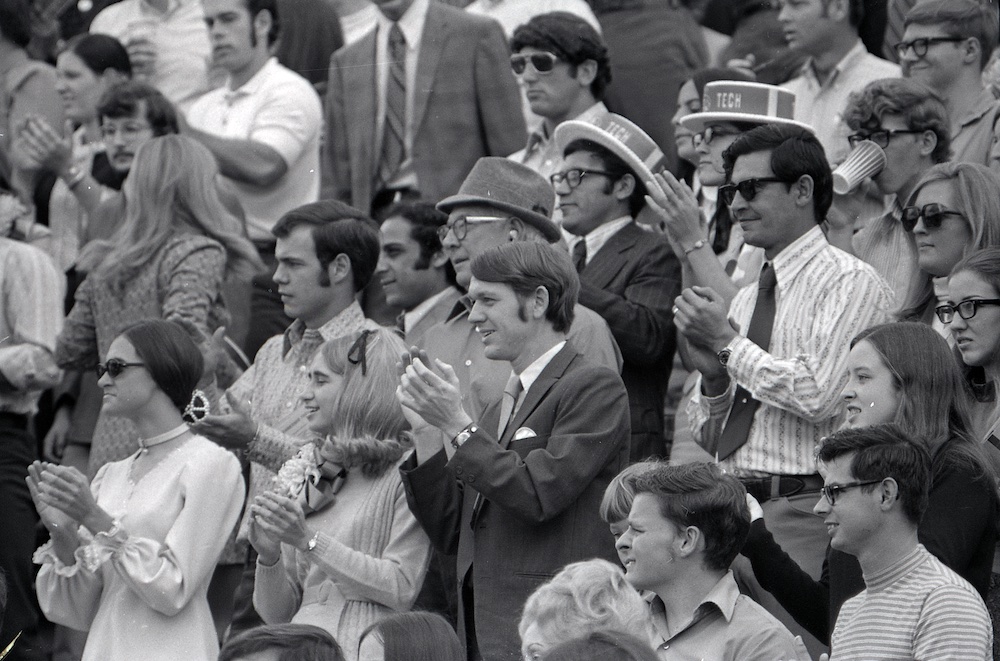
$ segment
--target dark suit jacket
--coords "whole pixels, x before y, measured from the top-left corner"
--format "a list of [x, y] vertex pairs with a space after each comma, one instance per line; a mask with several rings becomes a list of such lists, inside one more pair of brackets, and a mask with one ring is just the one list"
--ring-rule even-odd
[[[662, 440], [664, 399], [676, 344], [672, 310], [673, 303], [681, 288], [681, 267], [665, 237], [641, 229], [636, 223], [631, 223], [612, 236], [588, 263], [580, 275], [581, 287], [579, 302], [601, 315], [607, 322], [622, 352], [624, 362], [622, 377], [628, 392], [631, 411], [631, 430], [634, 435], [648, 434]], [[636, 454], [645, 451], [633, 443], [633, 460], [647, 458]], [[659, 440], [659, 447], [650, 448], [661, 456], [663, 441]]]
[[[524, 146], [526, 131], [520, 103], [520, 91], [510, 69], [508, 44], [498, 23], [436, 2], [430, 3], [418, 55], [415, 89], [412, 156], [422, 197], [435, 202], [456, 192], [473, 165], [482, 156], [506, 156]], [[375, 68], [376, 39], [374, 30], [359, 41], [332, 54], [327, 93], [327, 131], [325, 147], [324, 197], [336, 198], [368, 211], [373, 196], [380, 146], [375, 145], [377, 100]]]
[[[480, 429], [457, 450], [449, 463], [443, 450], [419, 467], [412, 456], [400, 467], [410, 507], [440, 553], [457, 554], [460, 600], [470, 579], [474, 584], [475, 629], [483, 658], [489, 661], [521, 659], [517, 625], [523, 604], [533, 590], [570, 562], [599, 557], [615, 561], [614, 539], [597, 512], [605, 489], [613, 477], [628, 464], [629, 430], [626, 393], [620, 377], [608, 368], [594, 365], [568, 344], [551, 360], [525, 395], [524, 401], [498, 443], [495, 436], [499, 418], [499, 402], [485, 410]], [[474, 521], [473, 514], [477, 493], [485, 497]], [[460, 635], [464, 642], [465, 621], [459, 605]]]

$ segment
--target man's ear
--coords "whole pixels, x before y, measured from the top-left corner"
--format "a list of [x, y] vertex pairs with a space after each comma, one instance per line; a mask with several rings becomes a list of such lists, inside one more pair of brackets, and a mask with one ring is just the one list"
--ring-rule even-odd
[[544, 319], [545, 315], [548, 310], [550, 297], [549, 293], [546, 287], [542, 286], [537, 286], [529, 301], [531, 308], [531, 315], [533, 319]]
[[575, 78], [581, 87], [587, 87], [588, 89], [596, 78], [598, 70], [598, 66], [596, 60], [588, 59], [581, 63], [576, 65], [576, 74]]
[[927, 129], [919, 136], [920, 146], [920, 154], [926, 156], [930, 156], [936, 148], [938, 140], [937, 134], [933, 130]]
[[258, 39], [267, 45], [268, 36], [273, 24], [273, 17], [270, 10], [262, 9], [253, 17], [253, 28]]
[[619, 180], [614, 183], [613, 191], [614, 195], [617, 200], [628, 200], [635, 190], [636, 186], [636, 177], [632, 174], [629, 173], [622, 176]]
[[342, 282], [347, 278], [352, 278], [353, 276], [350, 259], [345, 253], [340, 253], [329, 264], [327, 271], [331, 283], [338, 283]]
[[880, 510], [887, 511], [893, 508], [897, 503], [901, 504], [898, 484], [894, 478], [885, 478], [879, 486], [880, 500]]
[[700, 550], [704, 550], [705, 544], [705, 539], [699, 528], [695, 526], [689, 526], [679, 531], [678, 544], [676, 548], [677, 554], [683, 557], [688, 557]]
[[842, 21], [848, 19], [850, 15], [850, 0], [828, 0], [826, 7], [826, 17], [831, 20], [838, 21]]
[[443, 250], [438, 250], [431, 256], [430, 263], [431, 267], [437, 269], [443, 269], [449, 262], [449, 258]]
[[795, 201], [796, 205], [802, 207], [812, 205], [815, 191], [815, 183], [810, 175], [802, 175], [792, 186], [792, 191], [795, 195]]
[[978, 66], [982, 61], [982, 46], [978, 38], [970, 37], [963, 42], [963, 56], [962, 58], [964, 63], [973, 63]]

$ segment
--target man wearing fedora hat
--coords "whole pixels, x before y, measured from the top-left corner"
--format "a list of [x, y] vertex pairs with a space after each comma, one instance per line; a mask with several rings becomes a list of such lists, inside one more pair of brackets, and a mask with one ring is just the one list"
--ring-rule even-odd
[[[476, 325], [487, 356], [508, 366], [504, 395], [491, 403], [482, 415], [471, 415], [463, 408], [458, 377], [450, 366], [419, 351], [406, 358], [398, 395], [413, 429], [415, 452], [400, 466], [408, 503], [439, 553], [457, 555], [460, 636], [465, 640], [469, 659], [508, 660], [521, 658], [516, 618], [529, 594], [567, 563], [597, 557], [614, 560], [613, 538], [598, 517], [598, 507], [608, 483], [628, 464], [629, 428], [627, 393], [618, 372], [594, 363], [568, 339], [580, 282], [568, 255], [559, 248], [536, 242], [510, 242], [485, 250], [461, 268], [471, 271], [469, 321]], [[493, 223], [470, 215], [464, 222]]]
[[[485, 250], [514, 241], [558, 242], [562, 235], [550, 218], [554, 196], [551, 186], [543, 177], [526, 166], [498, 157], [481, 158], [463, 183], [458, 193], [441, 201], [437, 207], [450, 215], [448, 223], [440, 229], [443, 250], [450, 258], [459, 287], [467, 291], [471, 281], [470, 263]], [[471, 303], [466, 296], [455, 307], [448, 319], [428, 330], [422, 347], [429, 355], [453, 366], [458, 376], [466, 410], [475, 415], [500, 398], [509, 373], [507, 362], [491, 360], [486, 356], [483, 344], [468, 316]], [[620, 372], [622, 366], [622, 355], [607, 323], [593, 311], [577, 303], [568, 336], [574, 345], [592, 361]]]
[[552, 175], [565, 230], [576, 237], [570, 248], [581, 280], [580, 301], [607, 320], [625, 358], [622, 374], [629, 395], [632, 435], [631, 461], [666, 455], [664, 435], [664, 400], [675, 348], [675, 333], [671, 314], [672, 299], [681, 289], [681, 268], [665, 236], [644, 229], [634, 221], [645, 205], [646, 184], [665, 164], [665, 156], [648, 135], [626, 118], [611, 113], [584, 121], [570, 119], [556, 128], [555, 139], [564, 157], [561, 171]]

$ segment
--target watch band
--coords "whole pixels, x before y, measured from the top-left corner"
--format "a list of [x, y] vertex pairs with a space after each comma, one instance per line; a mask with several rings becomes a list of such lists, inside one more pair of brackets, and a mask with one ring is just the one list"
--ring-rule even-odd
[[463, 444], [475, 433], [478, 431], [478, 426], [473, 423], [468, 426], [456, 435], [451, 441], [452, 447], [457, 450]]
[[686, 256], [708, 244], [704, 239], [700, 239], [691, 246], [683, 249], [683, 254]]
[[317, 531], [313, 536], [307, 543], [306, 552], [313, 552], [317, 546], [319, 539], [320, 531]]

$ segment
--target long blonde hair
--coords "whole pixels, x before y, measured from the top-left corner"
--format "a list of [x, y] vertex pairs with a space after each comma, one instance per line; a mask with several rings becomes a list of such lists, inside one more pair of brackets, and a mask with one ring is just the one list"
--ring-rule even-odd
[[249, 278], [264, 267], [254, 247], [246, 237], [241, 221], [224, 206], [220, 198], [216, 182], [218, 170], [214, 157], [204, 146], [185, 136], [166, 135], [151, 139], [138, 149], [123, 189], [126, 201], [124, 223], [109, 241], [94, 241], [85, 248], [80, 260], [81, 268], [109, 284], [114, 291], [121, 292], [127, 282], [160, 251], [173, 236], [184, 232], [201, 234], [220, 242], [227, 253], [226, 278]]

